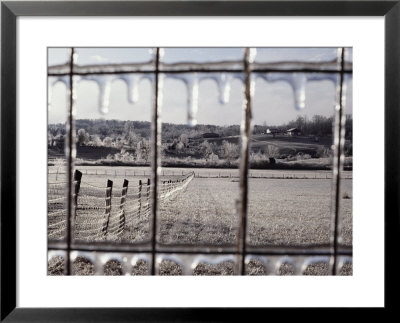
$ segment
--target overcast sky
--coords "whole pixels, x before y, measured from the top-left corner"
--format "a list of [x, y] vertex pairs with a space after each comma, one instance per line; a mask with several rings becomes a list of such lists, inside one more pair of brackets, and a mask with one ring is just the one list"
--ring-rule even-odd
[[[253, 103], [253, 119], [255, 124], [279, 125], [295, 119], [299, 115], [305, 115], [311, 118], [315, 114], [331, 116], [335, 105], [335, 87], [333, 82], [327, 80], [308, 82], [306, 88], [306, 107], [300, 111], [295, 109], [293, 91], [289, 83], [283, 81], [269, 82], [257, 78]], [[105, 115], [99, 113], [99, 89], [97, 83], [93, 81], [81, 81], [78, 86], [77, 97], [77, 119], [85, 118], [90, 119], [104, 118], [109, 119], [150, 121], [152, 102], [152, 86], [149, 80], [142, 80], [139, 86], [139, 101], [133, 105], [127, 101], [127, 86], [121, 79], [112, 82], [109, 113]], [[219, 91], [215, 81], [207, 79], [200, 83], [199, 92], [199, 107], [197, 118], [198, 124], [212, 124], [223, 125], [240, 124], [242, 115], [241, 111], [243, 102], [243, 86], [241, 81], [236, 79], [231, 82], [230, 101], [224, 105], [219, 102]], [[92, 64], [143, 62], [149, 61], [152, 57], [151, 50], [144, 48], [84, 48], [77, 49], [79, 65]], [[210, 49], [194, 48], [167, 48], [162, 62], [169, 63], [183, 61], [197, 62], [231, 60], [241, 60], [243, 56], [243, 48], [214, 48]], [[320, 62], [334, 59], [337, 53], [335, 48], [265, 48], [257, 50], [256, 62], [272, 62], [286, 60], [316, 61]], [[167, 78], [164, 84], [162, 118], [163, 122], [180, 123], [186, 123], [187, 112], [187, 92], [185, 83], [177, 79]], [[49, 114], [49, 123], [65, 122], [66, 100], [66, 89], [62, 83], [57, 83], [52, 90], [52, 98]], [[49, 65], [64, 64], [68, 58], [68, 51], [64, 49], [49, 49], [48, 61]], [[347, 84], [348, 91], [346, 113], [352, 113], [352, 84], [351, 79]], [[347, 59], [352, 60], [352, 51], [348, 50], [346, 54]]]

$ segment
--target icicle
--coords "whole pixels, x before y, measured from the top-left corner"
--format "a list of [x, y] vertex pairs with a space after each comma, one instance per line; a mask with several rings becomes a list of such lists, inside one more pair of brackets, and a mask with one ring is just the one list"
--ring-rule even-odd
[[99, 87], [99, 112], [103, 114], [107, 114], [109, 110], [110, 97], [111, 87], [112, 82], [115, 78], [115, 76], [111, 75], [88, 75], [90, 76], [85, 76], [84, 79], [87, 80], [95, 81]]
[[48, 111], [52, 110], [51, 109], [51, 105], [53, 93], [53, 86], [54, 86], [51, 82], [50, 84], [50, 80], [49, 79], [48, 90], [48, 98], [47, 102], [48, 106]]
[[188, 110], [187, 121], [188, 125], [194, 127], [197, 123], [198, 99], [199, 91], [199, 84], [197, 74], [198, 73], [194, 73], [191, 77], [186, 79], [186, 83], [188, 92], [187, 94]]
[[56, 84], [60, 82], [64, 84], [67, 90], [68, 88], [69, 90], [69, 78], [66, 74], [65, 76], [61, 76], [51, 77], [48, 78], [48, 109], [50, 112], [51, 108], [51, 104], [53, 96], [53, 89]]
[[139, 99], [139, 84], [142, 77], [142, 75], [138, 74], [126, 74], [124, 75], [120, 75], [119, 78], [125, 82], [127, 86], [128, 100], [129, 103], [136, 103]]
[[187, 118], [189, 126], [195, 126], [197, 123], [197, 115], [199, 100], [199, 85], [203, 80], [210, 79], [215, 81], [217, 85], [219, 92], [219, 100], [221, 104], [225, 104], [229, 102], [230, 93], [231, 87], [231, 81], [236, 78], [243, 81], [243, 76], [239, 73], [224, 73], [220, 74], [208, 73], [195, 73], [191, 74], [165, 74], [166, 77], [180, 80], [184, 82], [187, 88], [187, 94], [188, 116]]
[[[165, 53], [165, 49], [163, 48], [159, 48], [159, 59], [161, 62], [164, 57]], [[155, 56], [156, 51], [157, 50], [153, 50]]]
[[303, 74], [293, 73], [291, 78], [289, 82], [293, 90], [294, 94], [294, 103], [295, 107], [297, 110], [301, 110], [305, 108], [305, 101], [306, 97], [305, 92], [307, 80], [306, 76]]
[[257, 49], [255, 48], [250, 48], [249, 51], [250, 51], [249, 55], [249, 59], [248, 60], [250, 64], [255, 62], [255, 60], [257, 53]]
[[226, 104], [229, 102], [230, 92], [231, 87], [230, 82], [232, 79], [232, 75], [231, 73], [227, 74], [228, 73], [225, 73], [221, 74], [217, 82], [219, 89], [219, 95], [220, 93], [219, 99], [221, 104]]
[[107, 76], [103, 77], [101, 77], [97, 78], [97, 84], [98, 82], [100, 92], [99, 97], [99, 109], [100, 113], [105, 114], [107, 114], [109, 110], [110, 97], [111, 89], [112, 77]]
[[306, 86], [307, 82], [312, 81], [316, 81], [327, 80], [332, 81], [335, 85], [337, 81], [337, 76], [333, 74], [307, 73], [266, 73], [264, 74], [257, 74], [257, 76], [262, 78], [268, 82], [273, 82], [282, 81], [288, 83], [291, 87], [293, 91], [294, 95], [294, 105], [297, 110], [305, 109], [306, 93]]

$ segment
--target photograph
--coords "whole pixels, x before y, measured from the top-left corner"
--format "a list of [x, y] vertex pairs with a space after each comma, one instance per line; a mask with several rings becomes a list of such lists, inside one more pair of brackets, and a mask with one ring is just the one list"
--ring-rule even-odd
[[271, 275], [352, 276], [353, 270], [353, 49], [348, 47], [178, 47], [47, 47], [47, 143], [47, 177], [47, 275], [97, 275], [101, 276], [178, 275], [206, 276], [245, 275]]

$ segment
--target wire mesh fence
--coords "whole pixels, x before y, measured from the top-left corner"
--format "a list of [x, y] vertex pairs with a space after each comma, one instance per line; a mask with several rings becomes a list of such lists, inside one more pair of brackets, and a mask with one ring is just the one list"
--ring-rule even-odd
[[[198, 64], [166, 64], [160, 61], [162, 49], [156, 48], [153, 62], [142, 64], [113, 64], [93, 66], [77, 66], [75, 49], [71, 47], [69, 63], [48, 68], [48, 79], [62, 79], [69, 89], [69, 105], [67, 125], [66, 157], [67, 165], [65, 173], [60, 167], [53, 173], [67, 180], [63, 182], [48, 183], [48, 242], [49, 274], [118, 275], [204, 275], [345, 275], [352, 274], [352, 250], [338, 248], [339, 233], [340, 185], [342, 179], [352, 179], [351, 175], [343, 175], [344, 116], [342, 99], [344, 76], [352, 73], [351, 64], [345, 61], [345, 48], [339, 48], [337, 60], [324, 64], [292, 62], [265, 64], [255, 62], [253, 49], [246, 48], [243, 61], [233, 64], [229, 62]], [[163, 79], [167, 77], [184, 78], [190, 88], [187, 74], [194, 74], [198, 78], [209, 78], [212, 73], [222, 79], [239, 78], [244, 84], [244, 117], [241, 128], [241, 161], [239, 173], [223, 172], [210, 174], [191, 172], [178, 174], [170, 173], [159, 173], [160, 159], [160, 101]], [[335, 111], [333, 171], [319, 174], [293, 172], [266, 174], [251, 171], [249, 165], [249, 143], [251, 135], [251, 124], [252, 88], [255, 77], [260, 77], [272, 82], [283, 79], [289, 82], [297, 94], [308, 79], [317, 80], [331, 79], [336, 84], [337, 104]], [[118, 171], [114, 170], [77, 171], [74, 164], [75, 148], [74, 116], [76, 107], [76, 78], [93, 78], [100, 82], [98, 77], [121, 75], [129, 85], [129, 77], [145, 77], [152, 80], [154, 100], [152, 126], [152, 148], [151, 173], [141, 170]], [[310, 248], [248, 248], [247, 227], [249, 178], [299, 179], [328, 179], [332, 181], [332, 197], [330, 246], [326, 249]], [[209, 246], [160, 246], [157, 240], [157, 229], [160, 204], [182, 193], [194, 178], [212, 178], [239, 178], [240, 196], [238, 202], [239, 225], [235, 246], [213, 248]], [[95, 175], [120, 176], [122, 184], [108, 180], [105, 186], [97, 186], [80, 179]], [[139, 236], [136, 229], [140, 226], [145, 227]], [[302, 105], [301, 96], [296, 104]], [[144, 177], [138, 180], [135, 176]]]

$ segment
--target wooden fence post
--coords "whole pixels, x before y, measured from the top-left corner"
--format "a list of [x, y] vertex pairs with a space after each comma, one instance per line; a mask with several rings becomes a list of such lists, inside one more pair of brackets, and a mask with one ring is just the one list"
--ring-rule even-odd
[[142, 180], [139, 180], [138, 196], [138, 204], [139, 202], [138, 211], [138, 218], [140, 218], [141, 208], [142, 203], [141, 202], [142, 183]]
[[103, 227], [103, 231], [104, 235], [106, 235], [108, 230], [109, 223], [111, 211], [111, 203], [112, 191], [113, 181], [109, 180], [107, 182], [106, 196], [105, 203], [106, 201], [105, 214], [105, 224]]
[[82, 172], [78, 171], [80, 170], [75, 170], [74, 177], [74, 187], [75, 185], [74, 192], [74, 201], [75, 205], [74, 210], [74, 218], [76, 219], [77, 214], [78, 196], [80, 189], [81, 180], [82, 176]]
[[120, 209], [121, 210], [120, 217], [118, 232], [120, 232], [124, 229], [126, 221], [124, 209], [126, 201], [126, 199], [128, 188], [129, 181], [126, 179], [124, 179], [123, 186], [121, 194]]
[[[147, 185], [147, 194], [146, 198], [148, 202], [147, 208], [150, 213], [150, 187], [151, 181], [150, 183], [150, 178], [148, 178]], [[153, 193], [156, 194], [156, 192]]]

